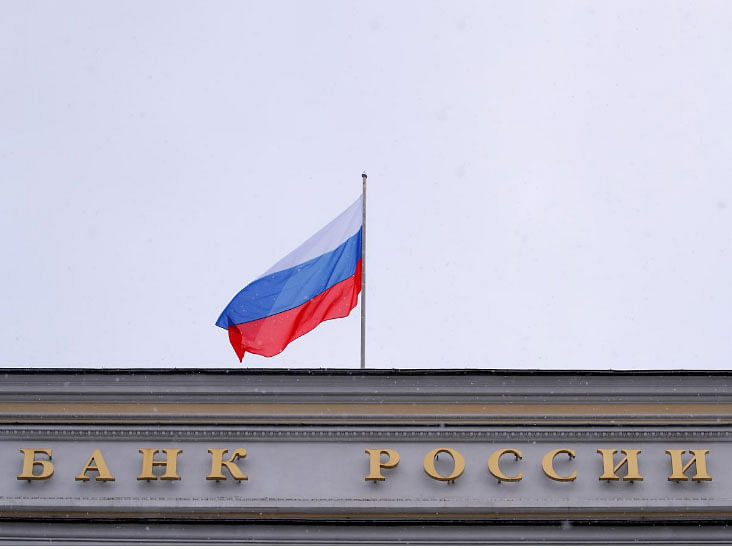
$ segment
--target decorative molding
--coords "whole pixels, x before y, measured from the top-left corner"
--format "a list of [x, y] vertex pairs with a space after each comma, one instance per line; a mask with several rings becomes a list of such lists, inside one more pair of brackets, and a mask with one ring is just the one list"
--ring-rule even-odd
[[725, 441], [732, 440], [732, 428], [682, 429], [528, 429], [524, 428], [502, 429], [448, 429], [436, 428], [420, 429], [368, 428], [338, 428], [330, 429], [308, 428], [254, 428], [250, 427], [230, 428], [172, 428], [152, 426], [117, 427], [35, 427], [15, 426], [11, 427], [0, 427], [0, 440], [66, 440], [70, 441], [93, 440], [152, 440], [199, 441], [203, 440], [250, 441], [410, 441], [476, 441], [480, 442], [509, 441], [589, 441], [612, 440], [647, 441], [686, 440]]

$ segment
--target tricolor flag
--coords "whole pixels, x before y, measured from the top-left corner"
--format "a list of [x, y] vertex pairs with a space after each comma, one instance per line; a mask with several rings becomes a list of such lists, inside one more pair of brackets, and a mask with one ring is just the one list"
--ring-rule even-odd
[[248, 352], [268, 357], [278, 354], [292, 341], [312, 330], [324, 320], [346, 317], [356, 305], [361, 288], [362, 256], [362, 196], [349, 208], [233, 297], [218, 319], [216, 325], [228, 331], [231, 344], [240, 360]]

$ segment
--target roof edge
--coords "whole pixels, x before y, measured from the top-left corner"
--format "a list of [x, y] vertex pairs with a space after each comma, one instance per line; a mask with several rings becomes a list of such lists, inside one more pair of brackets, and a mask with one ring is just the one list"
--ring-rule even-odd
[[435, 375], [440, 376], [450, 375], [495, 376], [556, 376], [560, 375], [575, 376], [706, 376], [732, 376], [732, 370], [673, 370], [669, 369], [647, 370], [634, 370], [516, 369], [491, 369], [469, 368], [439, 369], [414, 369], [386, 368], [365, 369], [349, 368], [113, 368], [27, 367], [8, 368], [0, 368], [0, 375], [16, 374], [29, 375], [63, 374], [84, 375], [165, 375], [176, 374], [199, 375], [256, 375], [347, 376], [386, 376], [390, 375], [409, 376]]

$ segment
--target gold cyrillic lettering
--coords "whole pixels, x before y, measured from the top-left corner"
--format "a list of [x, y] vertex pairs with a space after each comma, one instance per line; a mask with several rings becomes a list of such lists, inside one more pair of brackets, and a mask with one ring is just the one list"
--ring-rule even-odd
[[[52, 457], [52, 450], [49, 448], [21, 448], [20, 451], [23, 455], [23, 460], [22, 473], [16, 478], [19, 480], [42, 480], [50, 478], [54, 472], [54, 467], [50, 460]], [[48, 457], [49, 461], [36, 459], [36, 454], [42, 454]], [[42, 469], [39, 474], [34, 474], [34, 467], [39, 465]]]
[[[458, 451], [451, 448], [435, 448], [426, 454], [423, 464], [425, 472], [433, 479], [441, 481], [453, 481], [458, 478], [464, 473], [465, 461], [463, 457]], [[441, 453], [446, 453], [451, 455], [454, 463], [453, 470], [449, 475], [445, 476], [439, 474], [436, 469], [434, 463], [436, 456]]]
[[559, 475], [554, 468], [554, 458], [559, 454], [568, 454], [571, 460], [576, 457], [574, 450], [570, 449], [557, 449], [549, 452], [545, 455], [542, 461], [542, 467], [543, 471], [550, 479], [561, 482], [570, 482], [575, 480], [577, 476], [576, 470], [574, 471], [567, 477]]
[[143, 456], [142, 470], [141, 475], [136, 478], [139, 480], [158, 480], [158, 476], [153, 472], [153, 468], [165, 466], [165, 471], [163, 475], [159, 477], [162, 480], [180, 480], [181, 478], [177, 473], [177, 458], [178, 454], [182, 453], [182, 449], [161, 449], [166, 455], [166, 459], [162, 461], [155, 460], [155, 456], [159, 450], [155, 448], [142, 448], [138, 450]]
[[96, 481], [115, 481], [115, 477], [112, 476], [101, 452], [99, 449], [95, 449], [83, 469], [75, 478], [76, 481], [88, 481], [91, 479], [86, 475], [90, 471], [97, 472]]
[[[399, 453], [395, 450], [387, 448], [380, 449], [366, 449], [365, 451], [369, 456], [369, 474], [365, 478], [366, 481], [384, 481], [386, 477], [381, 474], [381, 468], [390, 469], [395, 467], [398, 465], [400, 458]], [[386, 455], [388, 459], [384, 462], [381, 461], [381, 456]]]
[[671, 456], [672, 474], [668, 478], [669, 481], [687, 481], [689, 479], [685, 473], [695, 463], [696, 474], [690, 479], [696, 481], [711, 481], [712, 477], [708, 475], [706, 467], [706, 455], [710, 451], [705, 449], [690, 449], [689, 452], [694, 455], [684, 467], [681, 456], [687, 451], [683, 450], [670, 449], [664, 451]]
[[208, 480], [225, 480], [226, 478], [223, 472], [223, 467], [226, 467], [231, 475], [236, 480], [248, 480], [247, 476], [243, 474], [239, 467], [234, 462], [239, 458], [245, 458], [247, 454], [246, 450], [242, 448], [235, 449], [229, 459], [223, 460], [224, 456], [229, 450], [225, 448], [209, 448], [208, 451], [212, 455], [211, 462], [211, 473], [205, 478]]
[[622, 467], [627, 464], [627, 471], [626, 475], [622, 477], [622, 481], [642, 481], [643, 477], [639, 474], [638, 461], [638, 455], [642, 451], [638, 449], [621, 449], [622, 454], [626, 456], [616, 465], [614, 463], [614, 456], [618, 451], [615, 449], [597, 449], [597, 453], [602, 454], [603, 464], [603, 473], [598, 480], [612, 481], [616, 481], [621, 479], [615, 473]]
[[490, 473], [496, 478], [501, 481], [508, 482], [519, 482], [522, 478], [522, 473], [512, 477], [505, 475], [500, 468], [499, 463], [500, 457], [506, 454], [513, 454], [517, 460], [522, 459], [522, 453], [520, 450], [511, 448], [503, 448], [505, 449], [500, 449], [491, 454], [488, 461], [488, 468]]

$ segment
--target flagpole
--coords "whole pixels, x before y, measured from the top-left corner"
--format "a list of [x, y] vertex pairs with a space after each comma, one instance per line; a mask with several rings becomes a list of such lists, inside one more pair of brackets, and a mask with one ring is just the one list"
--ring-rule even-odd
[[362, 175], [362, 237], [362, 252], [361, 295], [361, 349], [360, 368], [365, 370], [365, 321], [366, 299], [366, 262], [365, 258], [366, 252], [366, 198], [367, 176], [365, 172]]

